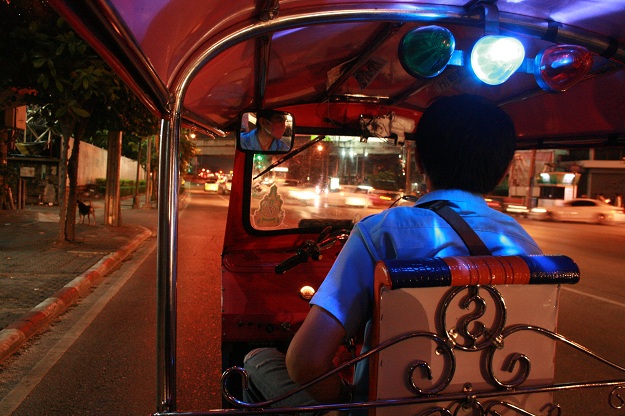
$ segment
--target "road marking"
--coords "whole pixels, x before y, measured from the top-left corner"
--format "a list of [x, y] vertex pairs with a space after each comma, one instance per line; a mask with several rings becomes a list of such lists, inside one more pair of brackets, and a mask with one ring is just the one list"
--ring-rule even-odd
[[[96, 299], [84, 314], [66, 333], [39, 361], [0, 402], [0, 415], [9, 415], [13, 413], [77, 339], [93, 321], [107, 304], [118, 292], [143, 263], [156, 247], [156, 240], [152, 239], [142, 255], [138, 257], [136, 262], [124, 263], [121, 268], [111, 273], [118, 273], [124, 270], [121, 277], [113, 281], [103, 294]], [[106, 278], [100, 282], [100, 288], [106, 282]], [[88, 305], [87, 301], [83, 301], [82, 305]], [[90, 296], [94, 296], [93, 292]]]
[[600, 296], [594, 295], [564, 286], [562, 286], [562, 289], [579, 295], [584, 296], [607, 303], [617, 306], [625, 308], [625, 303], [612, 300], [605, 298]]

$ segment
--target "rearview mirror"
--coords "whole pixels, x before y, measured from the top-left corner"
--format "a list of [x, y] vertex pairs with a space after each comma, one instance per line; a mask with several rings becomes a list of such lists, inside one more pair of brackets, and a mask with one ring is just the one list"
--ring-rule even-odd
[[273, 110], [257, 110], [249, 112], [242, 113], [239, 131], [237, 133], [237, 148], [242, 151], [254, 153], [277, 154], [288, 153], [291, 149], [293, 144], [294, 128], [294, 120], [291, 113]]

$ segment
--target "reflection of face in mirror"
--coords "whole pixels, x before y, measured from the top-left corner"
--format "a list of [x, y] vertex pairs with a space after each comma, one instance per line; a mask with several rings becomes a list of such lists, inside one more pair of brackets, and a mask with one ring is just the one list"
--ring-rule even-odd
[[241, 133], [241, 146], [243, 149], [264, 151], [277, 151], [288, 152], [291, 146], [283, 141], [283, 137], [287, 129], [287, 115], [270, 111], [259, 111], [257, 114], [256, 128], [246, 133]]

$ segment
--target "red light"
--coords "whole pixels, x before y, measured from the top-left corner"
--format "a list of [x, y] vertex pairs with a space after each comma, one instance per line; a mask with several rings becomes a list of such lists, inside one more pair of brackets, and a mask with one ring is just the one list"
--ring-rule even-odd
[[593, 63], [593, 59], [592, 55], [586, 48], [575, 45], [556, 45], [544, 50], [536, 56], [535, 61], [536, 67], [535, 74], [535, 78], [539, 86], [544, 90], [550, 92], [562, 92], [568, 89], [586, 76], [592, 67]]

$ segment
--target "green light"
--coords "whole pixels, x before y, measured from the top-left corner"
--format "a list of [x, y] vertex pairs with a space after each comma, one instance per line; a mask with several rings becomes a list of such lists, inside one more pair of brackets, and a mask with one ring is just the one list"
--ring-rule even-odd
[[487, 84], [492, 85], [498, 85], [506, 81], [520, 66], [523, 62], [525, 57], [524, 47], [520, 41], [511, 37], [489, 35], [481, 38], [475, 45], [471, 53], [471, 68], [478, 79]]
[[455, 40], [452, 33], [448, 29], [438, 26], [426, 26], [408, 32], [401, 40], [399, 46], [399, 55], [401, 64], [408, 73], [414, 76], [429, 78], [436, 76], [444, 70], [448, 63], [455, 49]]

